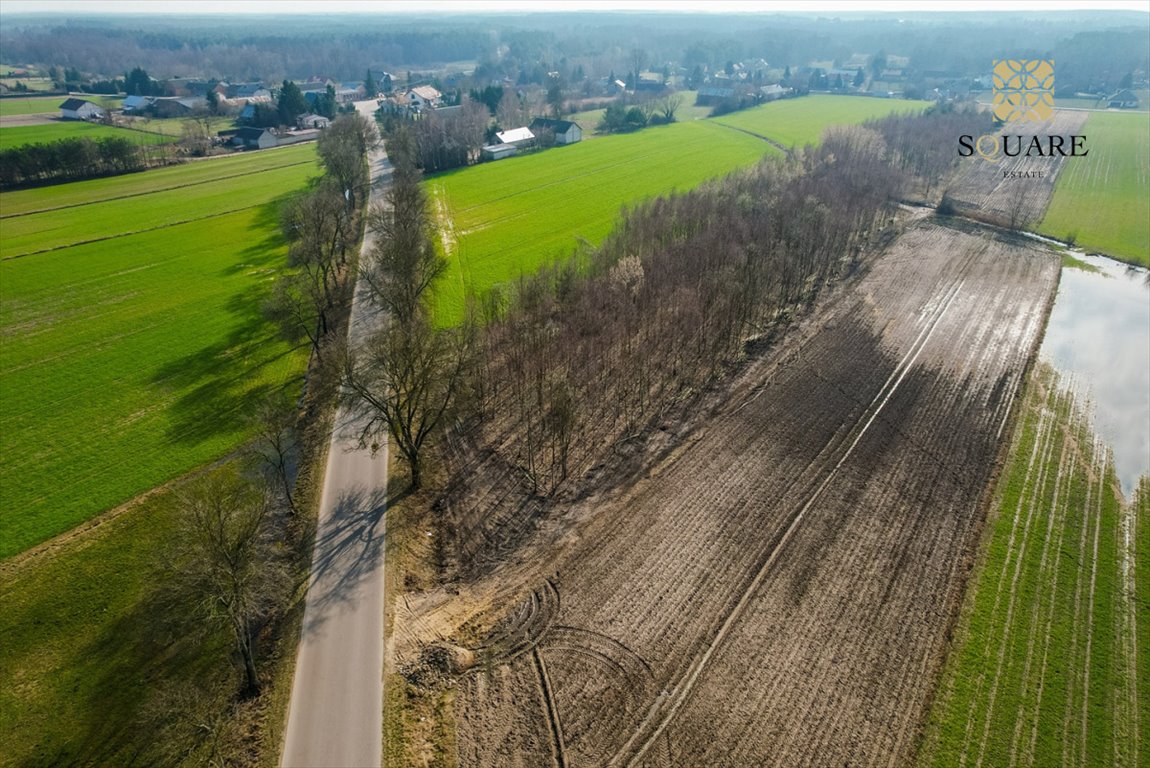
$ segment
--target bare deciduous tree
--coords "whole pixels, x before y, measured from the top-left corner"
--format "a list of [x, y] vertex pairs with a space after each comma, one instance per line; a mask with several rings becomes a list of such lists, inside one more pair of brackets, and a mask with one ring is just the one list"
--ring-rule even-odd
[[179, 529], [171, 565], [178, 591], [186, 596], [186, 603], [206, 627], [224, 627], [230, 632], [244, 671], [244, 695], [256, 695], [261, 687], [257, 667], [256, 638], [260, 628], [290, 589], [290, 581], [275, 541], [268, 495], [263, 487], [241, 476], [234, 469], [224, 469], [207, 475], [191, 483], [179, 496]]
[[361, 352], [349, 354], [344, 371], [345, 403], [360, 414], [360, 443], [364, 447], [377, 445], [381, 436], [389, 435], [410, 468], [412, 489], [421, 488], [423, 448], [452, 405], [464, 382], [464, 374], [470, 358], [471, 332], [468, 326], [456, 329], [436, 329], [422, 315], [416, 315], [406, 324], [397, 324], [374, 335]]

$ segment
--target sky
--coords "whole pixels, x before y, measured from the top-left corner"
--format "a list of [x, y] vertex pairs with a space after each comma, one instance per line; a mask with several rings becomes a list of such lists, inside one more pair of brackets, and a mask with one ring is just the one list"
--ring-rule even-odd
[[934, 0], [928, 3], [921, 0], [497, 0], [435, 0], [281, 0], [98, 0], [0, 0], [0, 14], [38, 12], [226, 14], [239, 13], [338, 13], [523, 12], [588, 10], [593, 11], [628, 10], [691, 12], [883, 12], [1117, 9], [1150, 12], [1150, 0]]

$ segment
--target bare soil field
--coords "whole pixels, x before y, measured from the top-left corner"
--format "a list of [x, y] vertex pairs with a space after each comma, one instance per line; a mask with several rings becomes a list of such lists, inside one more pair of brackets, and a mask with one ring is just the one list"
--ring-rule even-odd
[[[1001, 141], [996, 156], [989, 160], [976, 153], [971, 157], [961, 159], [960, 169], [946, 194], [961, 211], [976, 213], [978, 217], [995, 224], [1014, 227], [1035, 225], [1041, 220], [1052, 197], [1056, 180], [1066, 163], [1086, 160], [1060, 157], [1006, 157], [1001, 154]], [[1015, 126], [1006, 126], [995, 135], [1001, 137], [1004, 133], [1013, 136], [1022, 135], [1024, 152], [1031, 135], [1042, 137], [1044, 145], [1048, 136], [1062, 136], [1068, 152], [1071, 134], [1081, 134], [1088, 112], [1058, 110], [1052, 119], [1040, 123], [1028, 124], [1024, 131]], [[988, 155], [995, 155], [987, 140], [983, 148]]]
[[909, 761], [947, 642], [984, 515], [987, 488], [1024, 371], [1036, 348], [1059, 269], [1056, 257], [1033, 245], [927, 220], [916, 223], [861, 276], [836, 292], [774, 352], [749, 363], [677, 448], [633, 485], [582, 499], [540, 525], [527, 544], [484, 578], [399, 597], [390, 652], [401, 671], [437, 641], [450, 658], [439, 667], [458, 672], [453, 713], [461, 766], [760, 766], [893, 765]]

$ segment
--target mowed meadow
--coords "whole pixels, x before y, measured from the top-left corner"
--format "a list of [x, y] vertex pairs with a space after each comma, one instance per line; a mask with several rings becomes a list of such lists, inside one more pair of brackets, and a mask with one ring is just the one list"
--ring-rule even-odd
[[14, 555], [189, 470], [227, 454], [247, 436], [242, 416], [266, 393], [298, 377], [306, 363], [306, 351], [290, 347], [261, 316], [261, 306], [286, 252], [279, 233], [278, 202], [318, 173], [313, 145], [198, 162], [136, 174], [0, 195], [0, 337], [0, 447], [6, 460], [0, 465], [0, 558]]
[[926, 103], [838, 96], [815, 96], [776, 102], [718, 119], [698, 120], [648, 128], [636, 133], [619, 134], [432, 176], [426, 180], [449, 268], [436, 293], [436, 315], [441, 324], [457, 323], [465, 314], [467, 300], [571, 254], [582, 241], [596, 245], [616, 224], [623, 208], [674, 190], [685, 191], [779, 151], [761, 136], [786, 145], [814, 143], [829, 125], [857, 123], [894, 112], [925, 108]]
[[1067, 160], [1057, 181], [1053, 197], [1039, 228], [1041, 232], [1063, 240], [1074, 236], [1079, 247], [1150, 267], [1150, 199], [1145, 192], [1150, 186], [1150, 114], [1100, 112], [1090, 114], [1082, 130], [1089, 155]]

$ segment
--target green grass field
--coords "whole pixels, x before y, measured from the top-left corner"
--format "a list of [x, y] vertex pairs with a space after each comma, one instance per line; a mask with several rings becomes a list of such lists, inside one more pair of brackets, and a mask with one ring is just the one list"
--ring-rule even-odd
[[116, 127], [77, 121], [62, 121], [43, 125], [0, 127], [0, 150], [36, 143], [45, 143], [67, 138], [84, 137], [96, 139], [108, 136], [114, 136], [126, 138], [137, 144], [155, 144], [175, 141], [179, 136], [166, 136], [158, 133], [130, 130]]
[[279, 341], [259, 312], [273, 273], [283, 264], [284, 248], [278, 233], [278, 200], [318, 173], [310, 145], [56, 187], [7, 193], [0, 198], [4, 236], [0, 251], [0, 447], [5, 458], [0, 470], [0, 557], [8, 557], [235, 448], [246, 435], [239, 417], [266, 391], [300, 374], [307, 355]]
[[819, 94], [795, 99], [785, 99], [769, 103], [762, 106], [713, 118], [715, 122], [768, 137], [787, 147], [800, 147], [810, 143], [817, 143], [823, 130], [830, 125], [854, 124], [900, 112], [915, 112], [924, 110], [931, 102]]
[[38, 114], [59, 114], [59, 105], [68, 97], [58, 96], [20, 96], [0, 99], [0, 117], [16, 116]]
[[466, 296], [533, 272], [557, 257], [570, 254], [580, 238], [596, 244], [613, 228], [622, 207], [676, 189], [685, 191], [704, 181], [757, 161], [764, 153], [776, 151], [762, 140], [702, 121], [649, 128], [638, 133], [613, 136], [441, 174], [427, 181], [447, 248], [450, 269], [437, 288], [437, 319], [443, 323], [455, 323], [463, 316]]
[[[686, 122], [706, 118], [710, 113], [712, 107], [696, 106], [697, 91], [681, 91], [682, 103], [676, 113], [676, 122]], [[584, 139], [597, 137], [596, 128], [603, 117], [606, 109], [596, 109], [579, 112], [565, 118], [579, 123], [584, 131]]]
[[174, 653], [171, 643], [165, 642], [147, 598], [157, 580], [158, 554], [174, 532], [174, 493], [164, 491], [139, 507], [85, 535], [81, 546], [67, 546], [61, 551], [14, 567], [5, 563], [0, 600], [0, 667], [5, 670], [6, 684], [0, 687], [0, 720], [4, 721], [5, 745], [0, 752], [0, 766], [63, 765], [141, 765], [139, 754], [158, 734], [142, 725], [148, 697], [162, 683], [208, 686], [207, 681], [231, 673], [226, 665], [213, 665], [211, 657], [222, 646], [206, 649], [202, 656]]
[[460, 320], [468, 297], [531, 273], [558, 257], [569, 255], [581, 239], [596, 245], [615, 225], [622, 207], [675, 190], [685, 191], [778, 150], [747, 132], [758, 133], [785, 144], [815, 142], [827, 125], [859, 122], [896, 111], [922, 109], [928, 103], [832, 96], [815, 96], [779, 102], [717, 119], [692, 120], [599, 139], [433, 176], [427, 180], [449, 262], [449, 270], [437, 290], [437, 320], [446, 325]]
[[929, 722], [919, 764], [923, 766], [1043, 766], [1076, 765], [1136, 768], [1149, 756], [1146, 684], [1150, 682], [1149, 581], [1145, 576], [1150, 555], [1147, 538], [1150, 484], [1144, 480], [1137, 498], [1131, 506], [1123, 505], [1108, 454], [1095, 440], [1079, 406], [1048, 367], [1039, 368], [1027, 394], [980, 558]]
[[1110, 113], [1090, 114], [1082, 130], [1090, 153], [1084, 158], [1068, 158], [1057, 181], [1053, 198], [1039, 227], [1040, 232], [1062, 239], [1074, 233], [1080, 246], [1131, 262], [1150, 266], [1150, 156], [1150, 113]]

